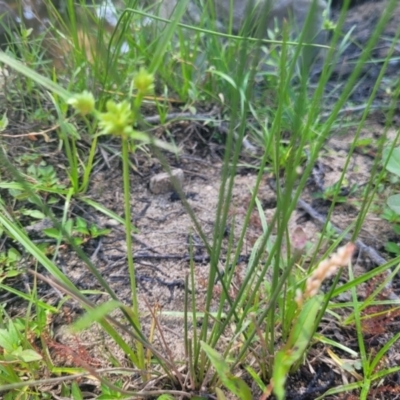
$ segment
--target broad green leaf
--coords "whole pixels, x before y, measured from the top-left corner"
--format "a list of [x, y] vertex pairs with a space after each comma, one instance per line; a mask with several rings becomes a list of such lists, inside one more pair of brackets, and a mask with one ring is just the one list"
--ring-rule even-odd
[[8, 278], [12, 278], [17, 276], [21, 274], [21, 272], [16, 270], [10, 270], [8, 271], [2, 272], [0, 276], [0, 284], [5, 280]]
[[72, 332], [80, 331], [89, 327], [92, 323], [97, 322], [104, 318], [108, 314], [112, 311], [121, 306], [123, 304], [115, 300], [110, 300], [112, 301], [106, 302], [95, 308], [90, 311], [90, 313], [87, 313], [81, 318], [73, 324], [71, 328]]
[[273, 377], [273, 390], [278, 400], [283, 400], [285, 397], [285, 391], [284, 387], [286, 380], [286, 378], [292, 365], [300, 359], [304, 353], [312, 337], [317, 314], [320, 308], [322, 301], [322, 296], [314, 296], [306, 301], [297, 319], [294, 323], [288, 342], [276, 355], [274, 364]]
[[9, 121], [6, 114], [5, 112], [0, 120], [0, 132], [2, 132], [7, 128]]
[[[391, 154], [388, 163], [387, 161], [386, 169], [392, 173], [396, 174], [396, 175], [400, 176], [400, 147], [395, 147], [397, 148], [394, 148]], [[386, 148], [383, 153], [383, 163], [385, 163], [386, 162], [389, 155], [390, 149]]]
[[0, 329], [0, 348], [3, 348], [6, 352], [10, 353], [14, 351], [15, 347], [18, 343], [19, 342], [15, 343], [12, 336], [6, 329]]
[[76, 218], [76, 222], [75, 224], [76, 228], [81, 229], [88, 229], [88, 225], [86, 221], [82, 218], [78, 216]]
[[45, 219], [46, 217], [46, 215], [42, 212], [38, 210], [31, 210], [27, 209], [29, 210], [23, 210], [22, 213], [24, 215], [29, 216], [36, 219]]
[[18, 350], [13, 352], [13, 356], [14, 356], [18, 359], [24, 362], [29, 362], [38, 361], [42, 359], [41, 355], [35, 351], [31, 349], [22, 350], [18, 349]]
[[387, 200], [387, 204], [389, 208], [397, 214], [400, 215], [400, 194], [396, 194], [396, 195], [389, 196], [389, 197]]
[[224, 394], [220, 388], [216, 388], [215, 390], [217, 398], [217, 400], [226, 400], [226, 398]]
[[78, 384], [76, 382], [72, 382], [71, 389], [71, 394], [73, 399], [76, 400], [83, 400], [82, 392], [81, 391]]
[[8, 262], [11, 263], [20, 260], [21, 256], [21, 255], [18, 250], [14, 248], [10, 248], [7, 253]]
[[201, 346], [207, 355], [216, 370], [219, 377], [226, 388], [241, 399], [244, 400], [251, 400], [252, 398], [251, 390], [243, 380], [239, 378], [234, 376], [230, 371], [229, 366], [223, 357], [216, 350], [212, 348], [204, 342], [201, 342]]
[[396, 255], [399, 255], [400, 253], [400, 246], [397, 244], [393, 242], [387, 242], [385, 245], [385, 250]]
[[60, 235], [60, 231], [56, 228], [44, 228], [42, 232], [47, 236], [51, 238], [58, 239]]
[[322, 303], [322, 296], [318, 295], [307, 300], [303, 306], [303, 309], [301, 310], [297, 320], [295, 322], [289, 340], [289, 345], [294, 349], [303, 351], [305, 350], [312, 335], [314, 331], [314, 325], [317, 313]]

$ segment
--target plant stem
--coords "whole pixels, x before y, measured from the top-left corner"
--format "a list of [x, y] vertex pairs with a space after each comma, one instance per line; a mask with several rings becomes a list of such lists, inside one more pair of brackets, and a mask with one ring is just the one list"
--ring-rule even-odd
[[[130, 278], [132, 296], [133, 318], [134, 322], [140, 331], [139, 307], [138, 304], [138, 298], [136, 284], [136, 278], [133, 257], [132, 234], [131, 236], [132, 228], [131, 217], [130, 194], [129, 165], [129, 150], [128, 152], [129, 144], [127, 138], [122, 138], [122, 150], [123, 172], [124, 200], [126, 236], [127, 254], [128, 267]], [[145, 363], [143, 347], [141, 343], [137, 342], [136, 345], [139, 364], [138, 367], [144, 370], [144, 365]]]

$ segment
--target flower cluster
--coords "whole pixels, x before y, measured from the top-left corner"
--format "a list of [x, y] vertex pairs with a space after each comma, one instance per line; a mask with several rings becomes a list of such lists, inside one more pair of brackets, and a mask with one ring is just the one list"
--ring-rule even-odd
[[134, 78], [133, 81], [134, 86], [140, 94], [145, 95], [143, 94], [151, 93], [154, 89], [154, 76], [145, 69], [141, 68]]
[[95, 100], [93, 94], [85, 90], [82, 93], [76, 94], [66, 102], [70, 105], [78, 112], [83, 116], [85, 116], [89, 114], [95, 110]]
[[312, 275], [307, 279], [304, 294], [297, 293], [297, 303], [301, 304], [305, 298], [313, 297], [317, 294], [323, 281], [328, 278], [334, 275], [338, 269], [345, 266], [349, 264], [354, 251], [356, 246], [352, 243], [349, 243], [344, 246], [339, 248], [330, 258], [322, 261], [312, 273]]
[[101, 128], [102, 134], [111, 134], [126, 137], [133, 133], [133, 125], [134, 119], [130, 103], [125, 100], [119, 103], [114, 102], [113, 100], [109, 100], [106, 104], [107, 112], [99, 114], [99, 127]]

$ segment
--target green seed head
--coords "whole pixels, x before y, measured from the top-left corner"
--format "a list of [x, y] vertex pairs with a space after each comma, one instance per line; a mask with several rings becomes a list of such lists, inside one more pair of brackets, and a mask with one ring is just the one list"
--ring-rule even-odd
[[94, 111], [95, 107], [95, 100], [93, 94], [85, 90], [81, 94], [77, 94], [70, 98], [67, 102], [70, 105], [79, 113], [83, 116], [84, 116]]
[[111, 134], [125, 137], [130, 135], [133, 131], [133, 114], [131, 110], [131, 107], [129, 102], [125, 100], [119, 103], [115, 103], [113, 100], [109, 100], [106, 105], [107, 112], [99, 114], [99, 126], [102, 130], [102, 134]]
[[141, 68], [134, 78], [134, 86], [140, 94], [145, 94], [153, 91], [154, 87], [154, 76], [145, 69]]

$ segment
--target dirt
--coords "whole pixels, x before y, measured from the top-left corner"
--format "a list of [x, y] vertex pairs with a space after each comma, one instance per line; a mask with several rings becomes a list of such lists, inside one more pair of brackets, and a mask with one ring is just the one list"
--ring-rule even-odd
[[[133, 235], [137, 285], [139, 293], [141, 320], [145, 334], [150, 334], [152, 320], [151, 310], [157, 310], [163, 338], [157, 329], [154, 341], [156, 347], [171, 355], [176, 362], [183, 362], [186, 358], [183, 336], [185, 279], [190, 271], [190, 243], [193, 243], [196, 305], [203, 310], [208, 281], [209, 257], [192, 221], [175, 192], [153, 195], [149, 189], [149, 178], [162, 171], [160, 162], [148, 153], [138, 151], [131, 159], [136, 171], [130, 175], [131, 193], [130, 203], [136, 231]], [[178, 121], [157, 129], [156, 135], [162, 136], [168, 127], [181, 151], [179, 158], [168, 156], [170, 165], [183, 170], [185, 176], [183, 189], [187, 200], [208, 240], [212, 239], [220, 185], [223, 146], [212, 141], [216, 129], [200, 123]], [[123, 355], [97, 325], [78, 335], [72, 335], [66, 328], [82, 311], [74, 301], [67, 301], [50, 323], [48, 332], [43, 332], [43, 337], [49, 347], [53, 361], [57, 366], [76, 366], [88, 365], [94, 368], [104, 368], [112, 365], [111, 356], [123, 365], [129, 366]], [[99, 227], [112, 229], [109, 235], [88, 241], [82, 248], [124, 304], [132, 303], [126, 255], [125, 232], [122, 226], [90, 207], [81, 199], [73, 199], [68, 216], [79, 216]], [[384, 131], [384, 113], [380, 111], [370, 117], [360, 136], [371, 141], [368, 148], [361, 148], [353, 154], [346, 176], [345, 201], [334, 208], [331, 222], [343, 231], [359, 216], [361, 198], [377, 155], [377, 143]], [[342, 128], [337, 129], [326, 144], [302, 199], [318, 214], [326, 215], [330, 206], [329, 200], [318, 198], [322, 190], [338, 182], [357, 127], [348, 127], [345, 122], [356, 117], [345, 113]], [[314, 399], [329, 389], [354, 380], [350, 372], [346, 372], [335, 363], [328, 347], [318, 343], [312, 350], [304, 365], [288, 381], [288, 399]], [[92, 176], [87, 196], [120, 216], [124, 216], [121, 162], [103, 152], [96, 155], [97, 166]], [[236, 175], [226, 237], [222, 253], [221, 267], [227, 257], [229, 232], [238, 237], [256, 178], [256, 169], [241, 168]], [[15, 161], [20, 154], [41, 154], [40, 159], [55, 167], [59, 175], [66, 177], [63, 166], [67, 163], [62, 152], [58, 152], [56, 140], [46, 143], [40, 137], [36, 143], [27, 138], [3, 137], [9, 158]], [[100, 286], [77, 255], [67, 245], [62, 247], [56, 261], [61, 270], [82, 290], [99, 290]], [[371, 211], [366, 218], [359, 239], [382, 257], [390, 259], [384, 251], [384, 246], [388, 239], [396, 241], [391, 225]], [[384, 6], [384, 2], [370, 2], [353, 6], [345, 28], [356, 26], [354, 34], [360, 44], [364, 45], [374, 22]], [[375, 352], [398, 331], [399, 316], [387, 317], [384, 312], [381, 319], [369, 319], [364, 327], [368, 351]], [[319, 239], [321, 224], [314, 216], [298, 207], [291, 219], [288, 229], [292, 233], [300, 227], [305, 233], [308, 242], [314, 245]], [[243, 276], [252, 247], [262, 232], [261, 219], [255, 212], [252, 217], [235, 275], [239, 283]], [[325, 335], [359, 351], [353, 328], [340, 326], [327, 315], [321, 326]], [[400, 378], [395, 373], [371, 390], [371, 398], [400, 399]], [[258, 193], [267, 221], [271, 219], [276, 207], [276, 196], [270, 176], [266, 175]], [[353, 94], [354, 101], [362, 104], [368, 98], [378, 67], [374, 64], [363, 71], [359, 88]], [[345, 61], [359, 48], [353, 43], [345, 52], [331, 82], [332, 87], [346, 80], [351, 71]], [[361, 274], [377, 266], [369, 253], [358, 251], [354, 261], [356, 273]], [[400, 18], [400, 4], [375, 53], [380, 58]], [[39, 283], [38, 292], [49, 304], [59, 305], [61, 299], [49, 285]], [[10, 314], [24, 313], [18, 298], [0, 291], [0, 300], [7, 301]], [[30, 238], [36, 242], [45, 241], [41, 226], [28, 228]], [[23, 276], [7, 282], [22, 291], [33, 281]], [[98, 383], [93, 379], [85, 378], [80, 382], [87, 392], [98, 393]], [[390, 366], [398, 365], [399, 349], [395, 346], [384, 360]], [[372, 293], [379, 280], [360, 287], [359, 295], [362, 300]], [[388, 103], [387, 86], [382, 86], [377, 100], [379, 104]], [[355, 390], [352, 394], [327, 396], [327, 399], [357, 399], [358, 394]], [[137, 372], [125, 381], [126, 388], [136, 389]], [[89, 296], [92, 301], [99, 303], [110, 298], [102, 293]], [[389, 67], [386, 83], [395, 75], [397, 66], [396, 61]], [[400, 296], [400, 281], [392, 281], [391, 293]], [[213, 310], [218, 306], [220, 283], [216, 283]], [[56, 216], [62, 216], [62, 203], [52, 205]], [[5, 134], [21, 133], [18, 123]], [[160, 379], [154, 386], [159, 389], [168, 381]], [[16, 245], [7, 239], [3, 244], [5, 248]], [[60, 388], [56, 385], [47, 390], [56, 394]], [[349, 280], [344, 272], [339, 285]], [[33, 260], [26, 257], [25, 262], [34, 267]], [[261, 394], [253, 386], [254, 398]], [[7, 191], [1, 190], [5, 199], [9, 198]], [[396, 132], [393, 128], [389, 135], [393, 139]], [[345, 353], [335, 350], [339, 356], [346, 357]], [[25, 219], [24, 224], [32, 224], [33, 220]], [[356, 191], [346, 194], [354, 186]], [[119, 312], [113, 316], [120, 319]]]

